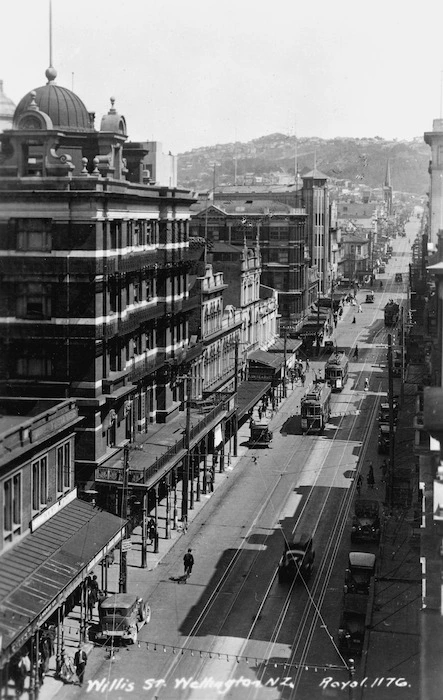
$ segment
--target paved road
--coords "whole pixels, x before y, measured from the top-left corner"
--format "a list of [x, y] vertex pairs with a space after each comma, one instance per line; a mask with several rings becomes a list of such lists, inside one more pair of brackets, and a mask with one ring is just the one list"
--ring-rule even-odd
[[[337, 651], [336, 642], [347, 557], [356, 469], [364, 474], [369, 460], [378, 464], [376, 418], [380, 396], [387, 391], [386, 351], [387, 334], [383, 321], [383, 308], [389, 296], [403, 297], [405, 287], [391, 283], [394, 271], [406, 271], [407, 258], [400, 256], [389, 265], [382, 289], [375, 287], [375, 304], [364, 304], [365, 289], [359, 293], [364, 311], [351, 323], [354, 310], [348, 306], [335, 332], [338, 347], [350, 350], [357, 341], [360, 349], [359, 362], [351, 362], [349, 379], [343, 393], [333, 395], [331, 419], [323, 436], [301, 436], [299, 417], [301, 389], [293, 392], [281, 406], [271, 422], [275, 437], [271, 449], [251, 450], [197, 516], [187, 534], [173, 547], [150, 577], [151, 622], [141, 630], [138, 646], [116, 649], [113, 659], [106, 650], [95, 650], [88, 677], [95, 680], [86, 689], [64, 688], [63, 697], [129, 697], [164, 700], [211, 700], [222, 696], [242, 700], [293, 698], [344, 697], [330, 690], [323, 692], [321, 683], [326, 676], [345, 683], [350, 678], [347, 662]], [[298, 581], [292, 586], [279, 584], [275, 575], [285, 539], [296, 529], [308, 529], [314, 533], [316, 556], [314, 572], [307, 586]], [[192, 546], [196, 561], [190, 581], [184, 586], [169, 579], [182, 573], [182, 556], [187, 546]], [[312, 362], [308, 381], [324, 366], [324, 358]], [[359, 549], [377, 552], [375, 545], [365, 545]], [[369, 392], [364, 391], [364, 378], [370, 378]], [[399, 247], [406, 252], [406, 238]], [[356, 678], [361, 672], [357, 661]]]

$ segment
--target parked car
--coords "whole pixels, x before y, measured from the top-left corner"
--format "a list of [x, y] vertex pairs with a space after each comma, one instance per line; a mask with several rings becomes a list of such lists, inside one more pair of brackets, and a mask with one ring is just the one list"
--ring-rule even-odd
[[150, 606], [140, 597], [134, 594], [127, 594], [119, 593], [104, 598], [99, 605], [99, 623], [98, 630], [95, 635], [95, 640], [107, 640], [113, 638], [128, 642], [137, 643], [138, 633], [142, 626], [150, 621], [151, 613]]
[[354, 551], [349, 553], [348, 560], [348, 568], [345, 573], [345, 580], [344, 591], [346, 594], [351, 593], [368, 594], [371, 580], [374, 575], [376, 558], [374, 554], [366, 552], [358, 552]]
[[273, 438], [273, 434], [269, 427], [268, 423], [258, 423], [252, 422], [250, 426], [250, 432], [249, 447], [253, 448], [258, 447], [269, 447], [271, 442]]
[[368, 602], [368, 597], [355, 594], [349, 594], [344, 597], [343, 604], [343, 609], [340, 622], [338, 634], [338, 645], [341, 652], [347, 655], [361, 655], [364, 643]]
[[286, 542], [283, 554], [278, 565], [278, 581], [281, 583], [294, 580], [298, 575], [302, 575], [305, 580], [309, 578], [311, 574], [315, 557], [315, 552], [313, 546], [313, 537], [308, 533], [301, 533], [295, 536], [291, 542]]
[[374, 541], [378, 543], [380, 540], [380, 531], [379, 502], [375, 500], [363, 499], [357, 499], [355, 502], [353, 519], [351, 533], [351, 542], [364, 541]]
[[[391, 433], [389, 423], [379, 423], [378, 450], [378, 454], [388, 454], [390, 450], [390, 442], [394, 437]], [[394, 426], [394, 433], [395, 431], [395, 424]]]
[[[389, 402], [384, 402], [380, 404], [378, 420], [379, 423], [389, 423]], [[396, 398], [394, 398], [393, 403], [393, 412], [394, 422], [397, 420], [399, 407], [398, 402]]]

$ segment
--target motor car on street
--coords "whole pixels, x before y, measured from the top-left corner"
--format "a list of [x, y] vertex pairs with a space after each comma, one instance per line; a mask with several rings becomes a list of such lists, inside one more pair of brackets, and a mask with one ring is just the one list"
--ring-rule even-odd
[[150, 606], [140, 597], [134, 594], [128, 594], [119, 593], [107, 597], [102, 600], [99, 605], [99, 624], [98, 629], [95, 635], [95, 640], [119, 639], [126, 642], [136, 643], [138, 638], [138, 633], [142, 626], [150, 621], [151, 613]]
[[379, 502], [375, 500], [365, 499], [357, 499], [355, 502], [353, 519], [351, 533], [351, 542], [370, 541], [380, 542], [380, 518], [379, 513], [380, 509]]
[[375, 572], [376, 555], [372, 553], [354, 551], [349, 553], [348, 560], [348, 568], [345, 573], [345, 580], [344, 591], [346, 594], [351, 593], [368, 594], [372, 578]]
[[361, 655], [364, 643], [368, 602], [368, 597], [355, 594], [349, 594], [344, 596], [343, 607], [338, 634], [338, 645], [341, 652], [347, 655]]
[[308, 533], [301, 533], [295, 536], [291, 542], [286, 542], [283, 554], [279, 562], [278, 569], [278, 581], [281, 583], [292, 581], [300, 575], [306, 580], [311, 576], [315, 556], [315, 552], [313, 546], [313, 537]]

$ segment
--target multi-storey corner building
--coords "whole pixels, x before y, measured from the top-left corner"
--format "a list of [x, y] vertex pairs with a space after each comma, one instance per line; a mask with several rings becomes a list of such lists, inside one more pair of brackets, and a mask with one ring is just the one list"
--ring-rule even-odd
[[[64, 653], [63, 622], [75, 603], [80, 602], [80, 629], [83, 640], [86, 634], [87, 590], [88, 575], [96, 564], [110, 553], [123, 536], [125, 521], [77, 498], [74, 475], [75, 430], [81, 422], [75, 400], [70, 399], [10, 398], [0, 397], [0, 404], [0, 605], [0, 696], [7, 697], [8, 679], [12, 675], [21, 654], [29, 653], [32, 663], [29, 692], [38, 695], [38, 667], [47, 657], [43, 650], [55, 655], [59, 671]], [[44, 646], [48, 634], [52, 644]], [[101, 586], [106, 589], [106, 580], [102, 577]]]
[[[181, 404], [176, 389], [172, 388], [162, 367], [179, 354], [183, 363], [189, 346], [187, 320], [188, 312], [187, 268], [184, 254], [188, 244], [189, 208], [193, 201], [190, 191], [143, 184], [143, 167], [147, 154], [146, 144], [128, 144], [126, 123], [113, 104], [96, 131], [93, 118], [77, 95], [55, 83], [55, 70], [47, 70], [48, 83], [25, 95], [16, 108], [12, 128], [1, 135], [0, 190], [1, 203], [0, 224], [0, 332], [2, 345], [0, 375], [1, 392], [10, 395], [32, 395], [76, 398], [84, 419], [78, 431], [76, 459], [78, 484], [89, 485], [94, 482], [94, 468], [111, 457], [123, 440], [145, 432], [151, 422], [167, 422]], [[129, 163], [131, 182], [127, 178]]]
[[[251, 199], [218, 201], [213, 205], [204, 203], [194, 209], [190, 226], [192, 235], [206, 237], [213, 247], [214, 263], [217, 262], [217, 270], [224, 257], [230, 260], [233, 247], [244, 247], [245, 240], [249, 249], [255, 248], [258, 241], [261, 257], [261, 284], [278, 291], [279, 305], [279, 313], [286, 322], [300, 323], [311, 302], [315, 300], [317, 293], [317, 276], [314, 280], [308, 269], [308, 250], [305, 233], [305, 223], [306, 213], [303, 208], [296, 209], [278, 201], [250, 197]], [[232, 276], [225, 267], [225, 280]], [[233, 286], [229, 286], [229, 294], [236, 288], [233, 280]], [[229, 296], [226, 299], [229, 304]]]
[[435, 119], [433, 122], [433, 129], [429, 132], [425, 132], [424, 139], [431, 149], [431, 156], [428, 171], [430, 175], [429, 214], [429, 228], [428, 235], [430, 243], [435, 250], [437, 244], [438, 232], [443, 230], [443, 119]]
[[327, 294], [332, 282], [330, 266], [331, 254], [329, 223], [329, 202], [328, 177], [316, 169], [314, 169], [303, 176], [303, 201], [307, 217], [306, 221], [307, 237], [310, 260], [310, 267], [317, 271], [319, 282], [319, 292]]

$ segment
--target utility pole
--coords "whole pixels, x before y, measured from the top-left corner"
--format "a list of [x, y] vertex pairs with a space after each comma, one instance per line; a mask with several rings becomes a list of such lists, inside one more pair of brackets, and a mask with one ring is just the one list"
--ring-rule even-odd
[[319, 305], [320, 293], [320, 278], [318, 282], [317, 299], [317, 335], [316, 333], [317, 349], [316, 348], [317, 357], [320, 353], [320, 309]]
[[388, 480], [388, 489], [387, 499], [389, 507], [393, 507], [393, 493], [394, 471], [394, 413], [393, 380], [392, 342], [392, 335], [388, 333], [388, 392], [389, 414], [389, 457]]
[[142, 524], [142, 540], [141, 563], [141, 568], [147, 568], [147, 524], [148, 502], [148, 494], [146, 490], [143, 496]]
[[234, 450], [233, 448], [234, 457], [237, 457], [238, 445], [238, 438], [237, 434], [238, 430], [238, 421], [237, 410], [238, 406], [237, 402], [238, 382], [239, 346], [238, 338], [236, 339], [235, 344], [234, 369], [234, 392], [236, 396], [236, 409], [234, 415]]
[[287, 388], [286, 384], [287, 376], [287, 328], [285, 327], [283, 333], [284, 331], [284, 336], [283, 357], [284, 361], [283, 382], [283, 398], [287, 398]]
[[128, 539], [128, 525], [127, 521], [128, 509], [128, 488], [129, 466], [129, 445], [124, 445], [123, 472], [122, 501], [121, 508], [122, 516], [126, 521], [124, 529], [124, 536], [120, 543], [120, 554], [119, 577], [119, 593], [127, 593], [127, 552], [123, 545], [123, 541]]
[[190, 394], [191, 378], [188, 374], [185, 378], [185, 388], [186, 414], [185, 433], [184, 440], [186, 452], [184, 462], [183, 477], [182, 500], [182, 520], [186, 523], [188, 515], [188, 501], [189, 479], [189, 472], [190, 456], [189, 452], [190, 446], [191, 411], [190, 404]]
[[401, 373], [400, 402], [401, 406], [403, 406], [404, 400], [404, 394], [405, 372], [405, 327], [404, 308], [402, 305], [400, 308], [400, 318], [401, 322], [400, 339], [401, 365]]

